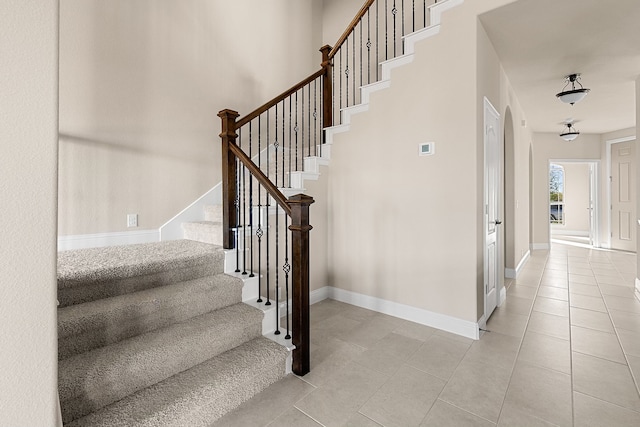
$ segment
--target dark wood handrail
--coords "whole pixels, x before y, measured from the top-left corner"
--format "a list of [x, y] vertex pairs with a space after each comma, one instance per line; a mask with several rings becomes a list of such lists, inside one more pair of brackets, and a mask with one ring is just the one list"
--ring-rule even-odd
[[340, 48], [354, 30], [357, 25], [364, 16], [371, 6], [376, 0], [367, 0], [360, 10], [351, 22], [345, 31], [339, 39], [332, 49], [329, 54], [329, 59], [333, 59], [336, 54]]
[[286, 198], [283, 194], [255, 164], [237, 144], [230, 144], [229, 149], [244, 165], [249, 171], [263, 186], [266, 190], [275, 200], [282, 209], [290, 216], [292, 215], [291, 208]]
[[325, 74], [325, 68], [323, 68], [292, 87], [278, 96], [255, 110], [237, 121], [237, 129], [248, 123], [281, 101], [302, 88], [319, 77]]

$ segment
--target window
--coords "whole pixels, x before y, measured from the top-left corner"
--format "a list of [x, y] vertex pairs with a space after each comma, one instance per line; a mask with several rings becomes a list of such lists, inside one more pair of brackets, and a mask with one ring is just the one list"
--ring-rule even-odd
[[564, 224], [564, 168], [560, 165], [552, 164], [550, 165], [549, 186], [550, 223], [555, 224]]

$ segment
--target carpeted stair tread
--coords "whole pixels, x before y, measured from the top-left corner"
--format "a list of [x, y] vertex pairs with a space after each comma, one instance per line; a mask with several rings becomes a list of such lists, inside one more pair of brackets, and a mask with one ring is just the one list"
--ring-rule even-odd
[[65, 359], [59, 362], [59, 390], [64, 422], [78, 418], [123, 398], [128, 395], [192, 367], [261, 335], [263, 312], [242, 303], [238, 303], [179, 323]]
[[239, 279], [222, 273], [166, 286], [153, 288], [133, 293], [65, 307], [58, 310], [58, 358], [62, 359], [147, 332], [189, 319], [217, 309], [241, 302], [243, 282]]
[[111, 297], [154, 287], [161, 286], [223, 272], [224, 250], [219, 246], [185, 239], [181, 240], [122, 246], [64, 251], [58, 253], [58, 297], [61, 307]]
[[285, 361], [289, 353], [285, 348], [263, 337], [259, 337], [181, 373], [124, 398], [100, 410], [69, 424], [65, 423], [65, 427], [130, 427], [155, 426], [159, 427], [210, 426], [214, 421], [278, 380], [285, 376]]

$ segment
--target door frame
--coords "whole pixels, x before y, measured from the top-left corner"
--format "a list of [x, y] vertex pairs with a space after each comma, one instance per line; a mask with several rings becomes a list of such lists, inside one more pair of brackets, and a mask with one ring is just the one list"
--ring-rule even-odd
[[[503, 169], [500, 159], [504, 159], [504, 141], [502, 140], [504, 132], [502, 128], [501, 117], [499, 113], [485, 95], [483, 105], [483, 164], [484, 168], [483, 203], [482, 209], [483, 217], [483, 280], [482, 293], [483, 297], [484, 323], [488, 321], [491, 313], [488, 314], [488, 302], [486, 297], [487, 293], [486, 285], [488, 284], [489, 276], [489, 264], [487, 242], [487, 233], [489, 222], [489, 218], [487, 208], [488, 204], [487, 147], [487, 110], [489, 109], [496, 116], [499, 128], [495, 130], [497, 136], [495, 159], [497, 168], [496, 175], [497, 178], [495, 191], [496, 203], [496, 221], [501, 215], [501, 199], [503, 196], [503, 190], [501, 184], [501, 180]], [[496, 302], [495, 307], [501, 306], [506, 296], [500, 278], [504, 276], [504, 251], [502, 247], [502, 228], [496, 223], [495, 234], [496, 232], [495, 253], [496, 258], [495, 273], [496, 279], [495, 292]]]
[[[605, 210], [606, 214], [606, 237], [605, 242], [602, 243], [602, 247], [609, 249], [611, 248], [612, 218], [611, 212], [612, 200], [611, 182], [612, 172], [611, 168], [612, 154], [612, 147], [614, 144], [628, 142], [636, 140], [636, 135], [623, 137], [606, 141], [605, 157], [606, 157], [606, 184], [605, 188], [607, 204]], [[636, 151], [638, 148], [636, 145]]]
[[[596, 248], [602, 247], [600, 239], [600, 211], [601, 207], [600, 196], [600, 159], [548, 159], [547, 178], [547, 190], [549, 187], [550, 168], [552, 163], [571, 163], [588, 164], [593, 171], [593, 175], [590, 184], [590, 197], [593, 201], [592, 222], [593, 220], [592, 229], [590, 232], [590, 238], [593, 242], [592, 246]], [[551, 224], [547, 218], [548, 231], [549, 235], [549, 242], [551, 242], [552, 234]], [[547, 205], [547, 217], [549, 209]]]

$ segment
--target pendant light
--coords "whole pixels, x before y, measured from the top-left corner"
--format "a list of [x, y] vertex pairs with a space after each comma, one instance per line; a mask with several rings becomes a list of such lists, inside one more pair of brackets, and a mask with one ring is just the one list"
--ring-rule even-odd
[[566, 123], [566, 128], [559, 136], [568, 142], [571, 141], [575, 140], [580, 133], [575, 127], [573, 127], [572, 123]]
[[[579, 80], [581, 75], [578, 73], [565, 76], [566, 83], [562, 91], [555, 96], [563, 102], [567, 103], [572, 105], [577, 102], [583, 99], [588, 93], [591, 90], [583, 87]], [[572, 88], [569, 90], [565, 90], [570, 83]], [[576, 89], [576, 83], [581, 87], [578, 89]]]

